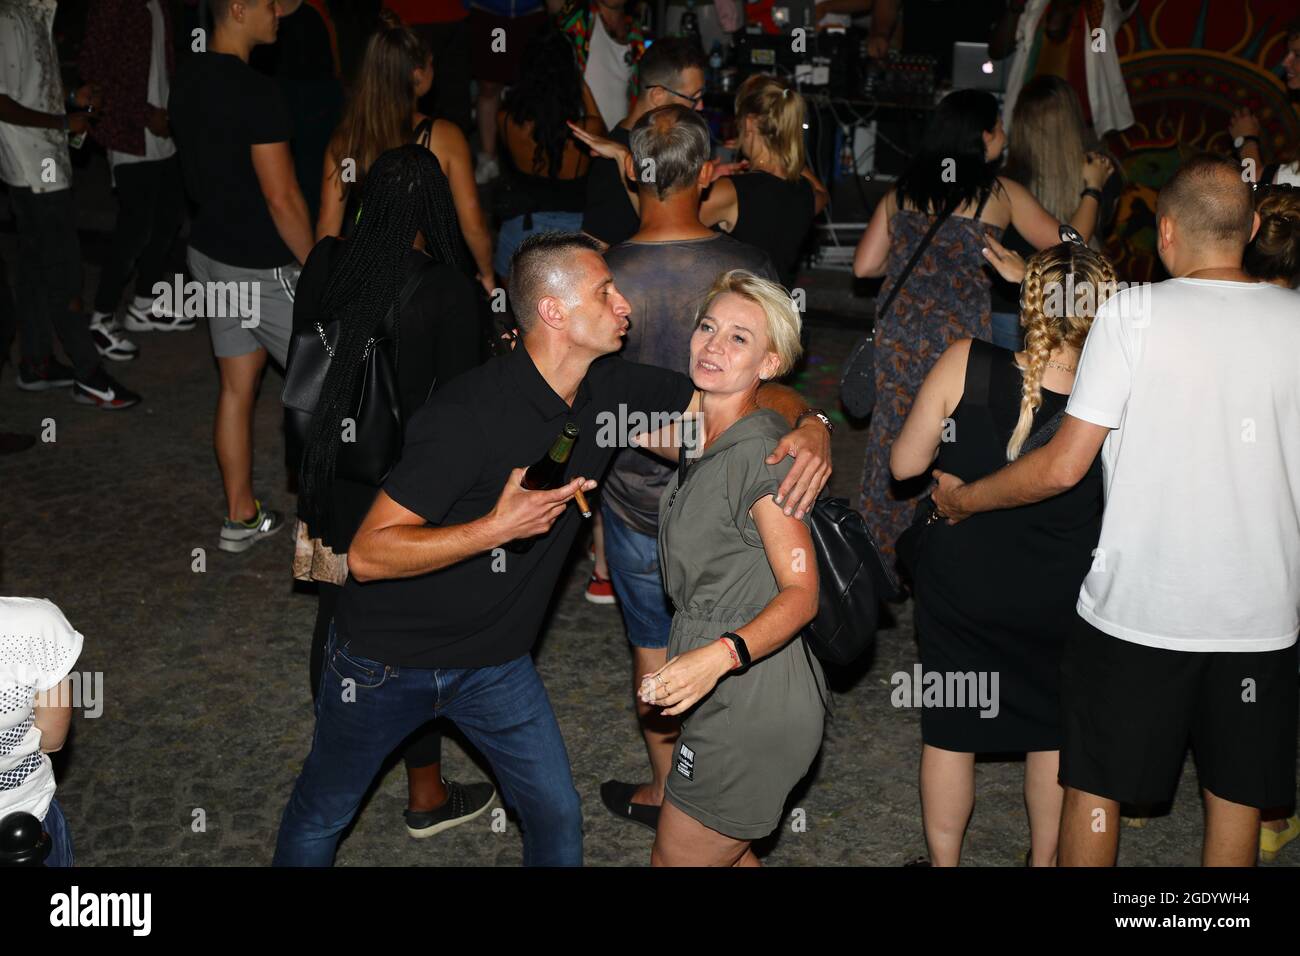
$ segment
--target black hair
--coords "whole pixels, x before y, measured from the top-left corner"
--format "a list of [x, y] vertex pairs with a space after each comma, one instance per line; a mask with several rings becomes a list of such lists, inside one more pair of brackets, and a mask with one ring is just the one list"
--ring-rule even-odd
[[640, 83], [643, 90], [651, 86], [664, 86], [675, 85], [682, 73], [691, 68], [697, 68], [704, 72], [707, 65], [705, 54], [698, 44], [684, 37], [667, 37], [654, 41], [645, 51], [637, 66]]
[[566, 120], [580, 121], [586, 114], [583, 97], [583, 81], [572, 45], [566, 36], [557, 29], [549, 26], [527, 43], [523, 56], [518, 81], [506, 94], [502, 108], [517, 125], [533, 124], [532, 135], [535, 144], [532, 173], [558, 176], [563, 162], [564, 151], [571, 139]]
[[[391, 307], [396, 303], [406, 279], [406, 258], [418, 232], [424, 236], [426, 253], [436, 262], [453, 265], [468, 275], [471, 271], [463, 250], [450, 186], [435, 156], [421, 145], [407, 144], [381, 154], [370, 169], [363, 186], [360, 213], [348, 239], [344, 241], [328, 277], [322, 299], [320, 319], [323, 325], [337, 319], [341, 326], [304, 451], [300, 473], [300, 515], [314, 531], [328, 515], [343, 418], [353, 413], [363, 353]], [[400, 368], [399, 320], [395, 317], [392, 337]]]
[[518, 328], [525, 333], [531, 329], [536, 319], [536, 305], [546, 292], [556, 268], [573, 262], [575, 253], [585, 250], [601, 253], [603, 247], [587, 234], [551, 231], [531, 234], [517, 248], [512, 256], [508, 280], [508, 295]]
[[999, 113], [997, 100], [988, 91], [958, 90], [946, 95], [936, 108], [925, 129], [921, 143], [908, 167], [898, 180], [897, 193], [901, 206], [904, 201], [923, 213], [937, 214], [948, 205], [956, 206], [975, 201], [995, 185], [1000, 159], [986, 161], [983, 134], [996, 129]]

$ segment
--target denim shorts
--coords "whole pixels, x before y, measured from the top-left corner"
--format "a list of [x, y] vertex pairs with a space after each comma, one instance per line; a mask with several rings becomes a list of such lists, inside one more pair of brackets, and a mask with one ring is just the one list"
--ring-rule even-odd
[[62, 810], [57, 800], [52, 798], [43, 821], [42, 826], [51, 841], [51, 849], [45, 860], [45, 867], [72, 867], [74, 863], [74, 851], [71, 836]]
[[1014, 351], [1021, 351], [1024, 347], [1023, 333], [1018, 313], [994, 312], [991, 314], [992, 342], [996, 346]]
[[583, 216], [581, 212], [566, 212], [544, 211], [532, 213], [533, 228], [529, 231], [524, 228], [525, 216], [514, 217], [503, 222], [499, 231], [493, 262], [494, 270], [503, 280], [508, 278], [512, 254], [524, 240], [535, 233], [551, 231], [576, 232], [581, 230]]
[[643, 534], [630, 528], [607, 504], [602, 502], [606, 558], [614, 588], [622, 610], [629, 642], [638, 648], [661, 649], [667, 648], [673, 611], [663, 587], [656, 537]]

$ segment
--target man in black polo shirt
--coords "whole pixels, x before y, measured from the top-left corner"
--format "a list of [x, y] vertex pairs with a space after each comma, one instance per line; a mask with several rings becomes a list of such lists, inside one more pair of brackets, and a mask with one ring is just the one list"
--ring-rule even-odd
[[[581, 519], [569, 502], [577, 489], [596, 487], [586, 476], [603, 474], [620, 443], [596, 439], [605, 416], [683, 412], [696, 409], [699, 399], [685, 374], [603, 357], [620, 349], [631, 309], [617, 290], [594, 241], [582, 235], [542, 234], [527, 239], [513, 257], [509, 290], [523, 338], [516, 350], [450, 382], [409, 422], [403, 456], [354, 538], [348, 555], [350, 571], [329, 641], [313, 746], [283, 815], [275, 857], [276, 865], [326, 865], [385, 757], [414, 729], [436, 715], [450, 717], [491, 763], [503, 794], [518, 812], [524, 833], [524, 863], [531, 865], [576, 865], [582, 862], [582, 816], [563, 740], [530, 653]], [[809, 503], [820, 489], [829, 441], [808, 423], [796, 435], [797, 463], [781, 493]], [[520, 485], [524, 464], [540, 459], [569, 421], [580, 426], [563, 487], [553, 491], [526, 491]], [[794, 420], [804, 405], [795, 393], [778, 385], [762, 389], [759, 402]], [[522, 555], [504, 550], [508, 542], [533, 536], [535, 544]]]

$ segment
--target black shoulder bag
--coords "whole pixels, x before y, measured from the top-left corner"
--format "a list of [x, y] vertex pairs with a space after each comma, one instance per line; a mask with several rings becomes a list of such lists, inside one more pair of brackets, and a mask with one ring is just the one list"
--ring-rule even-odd
[[872, 411], [876, 400], [874, 368], [874, 342], [876, 318], [886, 314], [938, 230], [957, 206], [950, 202], [936, 217], [896, 281], [884, 303], [876, 310], [871, 329], [855, 346], [843, 368], [840, 385], [842, 403], [851, 416], [865, 419]]
[[[401, 451], [402, 427], [399, 389], [391, 336], [393, 324], [422, 280], [432, 261], [407, 279], [399, 296], [367, 344], [356, 373], [361, 378], [355, 392], [352, 436], [339, 445], [335, 473], [337, 477], [376, 487], [381, 486]], [[312, 423], [340, 334], [341, 320], [335, 319], [323, 324], [317, 321], [310, 327], [294, 334], [290, 342], [282, 398], [286, 411], [286, 428], [304, 448], [312, 435]]]

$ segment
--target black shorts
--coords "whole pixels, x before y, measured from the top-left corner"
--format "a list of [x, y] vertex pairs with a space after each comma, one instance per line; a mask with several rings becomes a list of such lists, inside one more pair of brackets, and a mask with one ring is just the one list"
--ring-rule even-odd
[[1188, 745], [1192, 747], [1201, 786], [1224, 800], [1261, 809], [1290, 806], [1296, 798], [1297, 692], [1297, 646], [1269, 652], [1186, 652], [1154, 648], [1111, 637], [1079, 618], [1067, 640], [1061, 668], [1062, 745], [1059, 778], [1063, 785], [1127, 804], [1159, 804], [1172, 799]]

